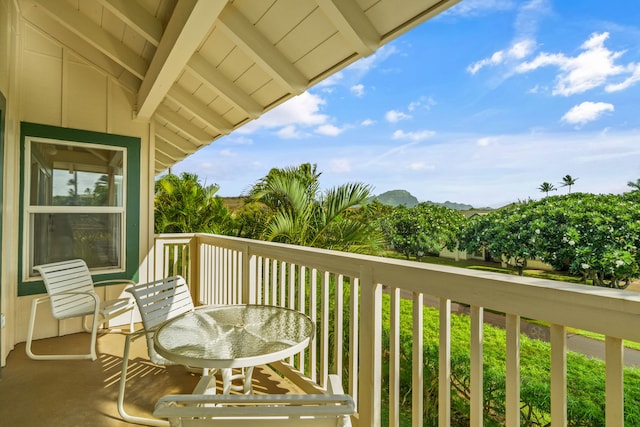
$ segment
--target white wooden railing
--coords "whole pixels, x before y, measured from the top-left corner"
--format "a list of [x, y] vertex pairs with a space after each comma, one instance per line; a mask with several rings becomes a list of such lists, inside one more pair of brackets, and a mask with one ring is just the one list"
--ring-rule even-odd
[[[623, 339], [640, 341], [640, 293], [608, 289], [443, 266], [214, 235], [193, 234], [189, 235], [160, 235], [156, 237], [155, 261], [157, 277], [180, 273], [188, 278], [196, 299], [202, 304], [240, 303], [275, 304], [297, 309], [308, 314], [316, 323], [318, 334], [304, 353], [276, 367], [306, 390], [326, 386], [329, 373], [338, 373], [357, 404], [358, 416], [353, 420], [360, 426], [381, 426], [382, 376], [389, 375], [389, 426], [398, 426], [401, 400], [399, 392], [401, 369], [412, 369], [412, 426], [423, 426], [423, 310], [427, 298], [440, 309], [438, 418], [440, 426], [449, 426], [451, 409], [451, 328], [452, 302], [468, 305], [471, 319], [470, 356], [471, 426], [483, 426], [483, 318], [485, 309], [506, 313], [506, 426], [518, 426], [520, 422], [520, 318], [536, 319], [550, 324], [551, 362], [551, 416], [554, 426], [567, 425], [566, 327], [570, 327], [600, 333], [606, 335], [606, 424], [611, 427], [624, 425], [623, 398]], [[409, 368], [400, 364], [400, 299], [413, 300], [413, 359]], [[382, 309], [383, 293], [390, 294], [389, 372], [382, 372]]]

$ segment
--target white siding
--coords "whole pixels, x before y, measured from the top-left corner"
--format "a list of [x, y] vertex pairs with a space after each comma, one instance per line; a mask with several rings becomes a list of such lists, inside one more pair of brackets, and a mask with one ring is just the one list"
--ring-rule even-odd
[[[5, 364], [8, 352], [12, 350], [15, 344], [26, 340], [28, 319], [33, 296], [17, 297], [18, 263], [18, 225], [19, 211], [18, 200], [21, 168], [18, 163], [20, 146], [19, 123], [25, 122], [137, 137], [141, 139], [140, 247], [139, 260], [144, 267], [147, 252], [153, 238], [150, 210], [152, 200], [153, 176], [148, 165], [154, 160], [148, 156], [154, 143], [150, 136], [150, 123], [133, 119], [136, 96], [94, 65], [23, 20], [16, 20], [12, 1], [0, 0], [0, 89], [7, 98], [7, 130], [5, 160], [5, 188], [3, 253], [12, 254], [3, 258], [1, 309], [7, 319], [7, 327], [3, 330], [1, 362]], [[75, 320], [56, 323], [43, 305], [44, 310], [38, 312], [37, 338], [78, 331], [81, 325]], [[101, 297], [115, 298], [122, 289], [100, 289]], [[141, 278], [146, 278], [145, 270], [141, 269]], [[21, 30], [10, 30], [17, 27]]]

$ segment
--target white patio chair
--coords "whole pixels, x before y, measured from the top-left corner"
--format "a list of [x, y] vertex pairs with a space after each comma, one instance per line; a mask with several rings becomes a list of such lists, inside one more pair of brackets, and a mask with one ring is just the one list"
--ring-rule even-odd
[[126, 290], [133, 296], [141, 316], [143, 328], [126, 336], [124, 348], [121, 374], [117, 405], [119, 414], [126, 421], [137, 424], [156, 426], [167, 426], [166, 421], [129, 415], [124, 408], [124, 402], [131, 341], [146, 336], [147, 350], [150, 361], [155, 364], [161, 366], [173, 365], [174, 363], [162, 357], [154, 350], [153, 339], [156, 328], [165, 321], [184, 313], [193, 311], [194, 307], [190, 292], [185, 280], [180, 276], [172, 276], [167, 278], [147, 283], [140, 284]]
[[[193, 311], [194, 307], [189, 288], [184, 278], [180, 276], [173, 276], [148, 283], [139, 284], [126, 290], [133, 295], [140, 313], [143, 325], [143, 329], [126, 336], [118, 397], [118, 412], [124, 420], [132, 423], [156, 426], [168, 426], [167, 421], [133, 416], [127, 413], [124, 406], [125, 391], [131, 341], [144, 335], [146, 339], [148, 355], [151, 362], [157, 365], [164, 366], [176, 364], [160, 355], [155, 350], [153, 340], [156, 329], [165, 321], [187, 312]], [[203, 376], [196, 389], [201, 393], [215, 393], [216, 389], [214, 371], [200, 370]], [[225, 373], [223, 377], [225, 391], [230, 387], [230, 382], [240, 376], [232, 376]]]
[[[96, 345], [97, 331], [100, 325], [113, 318], [129, 311], [133, 315], [132, 309], [134, 304], [132, 298], [124, 298], [102, 301], [94, 289], [94, 285], [107, 284], [136, 284], [132, 280], [117, 279], [93, 282], [90, 272], [85, 262], [81, 259], [75, 259], [66, 261], [40, 265], [33, 268], [41, 274], [47, 291], [47, 295], [33, 300], [30, 317], [26, 347], [26, 352], [29, 357], [36, 360], [49, 360], [96, 359]], [[86, 354], [34, 354], [32, 350], [32, 344], [38, 305], [48, 300], [51, 302], [51, 310], [53, 317], [59, 320], [77, 317], [83, 317], [82, 327], [91, 334], [90, 351]], [[91, 328], [87, 327], [86, 322], [88, 316], [93, 316]], [[131, 332], [133, 329], [133, 317], [129, 322]]]
[[345, 427], [351, 425], [350, 416], [355, 413], [355, 405], [351, 396], [343, 394], [336, 376], [332, 384], [338, 384], [337, 390], [329, 391], [330, 394], [308, 394], [304, 395], [294, 394], [262, 395], [208, 395], [196, 394], [168, 395], [161, 398], [156, 405], [153, 415], [168, 419], [171, 427], [204, 426], [251, 426], [260, 425], [260, 427], [308, 426]]

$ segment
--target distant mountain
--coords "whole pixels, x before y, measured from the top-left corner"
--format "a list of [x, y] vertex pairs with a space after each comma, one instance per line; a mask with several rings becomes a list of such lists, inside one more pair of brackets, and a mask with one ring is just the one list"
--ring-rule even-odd
[[403, 205], [410, 208], [413, 207], [419, 203], [418, 199], [405, 190], [391, 190], [369, 199], [369, 201], [377, 200], [381, 203], [385, 205], [394, 206], [392, 207]]
[[[418, 199], [406, 190], [391, 190], [376, 196], [371, 197], [368, 201], [378, 200], [380, 203], [391, 206], [395, 206], [404, 205], [409, 208], [413, 207], [419, 203]], [[472, 205], [447, 201], [443, 203], [428, 201], [424, 202], [426, 203], [446, 207], [455, 210], [461, 211], [474, 209]]]
[[443, 203], [439, 203], [428, 201], [426, 202], [428, 203], [446, 207], [453, 210], [468, 210], [473, 209], [473, 206], [471, 205], [466, 204], [447, 201]]

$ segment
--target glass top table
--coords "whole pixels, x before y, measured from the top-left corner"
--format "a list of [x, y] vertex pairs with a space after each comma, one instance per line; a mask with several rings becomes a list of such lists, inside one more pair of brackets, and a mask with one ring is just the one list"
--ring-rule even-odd
[[215, 369], [251, 367], [281, 360], [302, 351], [309, 343], [314, 333], [314, 325], [310, 318], [301, 312], [281, 307], [258, 305], [225, 305], [199, 307], [193, 311], [176, 317], [162, 324], [154, 335], [154, 345], [157, 352], [164, 357], [177, 363], [193, 367]]

